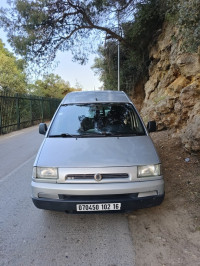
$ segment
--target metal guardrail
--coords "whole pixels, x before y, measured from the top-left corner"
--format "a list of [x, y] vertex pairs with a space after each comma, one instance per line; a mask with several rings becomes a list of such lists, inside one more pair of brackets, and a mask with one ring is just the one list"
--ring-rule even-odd
[[8, 133], [17, 130], [34, 125], [40, 122], [51, 119], [61, 100], [60, 99], [40, 97], [32, 95], [16, 94], [6, 94], [0, 92], [0, 135]]

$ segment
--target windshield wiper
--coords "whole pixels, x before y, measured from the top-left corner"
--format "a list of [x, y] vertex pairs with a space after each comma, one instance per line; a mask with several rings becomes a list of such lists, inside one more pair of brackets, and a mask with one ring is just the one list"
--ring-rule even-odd
[[62, 138], [73, 137], [77, 137], [74, 135], [72, 135], [68, 133], [61, 133], [63, 134], [59, 134], [55, 135], [57, 134], [53, 135], [49, 135], [48, 137], [53, 137], [54, 138], [58, 137]]
[[120, 133], [106, 132], [102, 131], [104, 132], [99, 132], [86, 134], [82, 134], [81, 136], [86, 137], [108, 137], [106, 136], [111, 137], [109, 136], [114, 137], [119, 137], [124, 135]]
[[102, 131], [101, 136], [109, 136], [118, 137], [133, 136], [137, 136], [140, 134], [129, 132], [103, 132]]
[[101, 135], [106, 136], [115, 136], [117, 134], [110, 132], [101, 132]]

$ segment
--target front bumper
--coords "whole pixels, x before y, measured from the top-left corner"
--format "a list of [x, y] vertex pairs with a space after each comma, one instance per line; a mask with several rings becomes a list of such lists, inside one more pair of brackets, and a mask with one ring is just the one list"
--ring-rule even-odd
[[[70, 213], [76, 213], [76, 205], [79, 204], [87, 204], [110, 203], [121, 203], [121, 210], [119, 211], [108, 211], [111, 212], [125, 212], [139, 209], [144, 208], [160, 205], [164, 199], [164, 195], [154, 196], [139, 198], [133, 194], [126, 194], [124, 195], [116, 195], [100, 197], [95, 196], [91, 198], [92, 197], [79, 197], [73, 196], [66, 199], [57, 199], [59, 200], [40, 198], [32, 198], [34, 204], [37, 208], [49, 210], [62, 211]], [[80, 211], [77, 213], [87, 213], [85, 212], [80, 212]], [[96, 211], [91, 212], [96, 214]]]
[[32, 198], [33, 202], [37, 208], [50, 210], [70, 212], [76, 212], [76, 204], [88, 204], [111, 203], [121, 203], [121, 211], [129, 211], [138, 209], [143, 208], [155, 206], [161, 204], [164, 198], [164, 182], [163, 178], [160, 179], [155, 180], [140, 182], [117, 183], [93, 184], [63, 184], [41, 183], [36, 182], [32, 181]]

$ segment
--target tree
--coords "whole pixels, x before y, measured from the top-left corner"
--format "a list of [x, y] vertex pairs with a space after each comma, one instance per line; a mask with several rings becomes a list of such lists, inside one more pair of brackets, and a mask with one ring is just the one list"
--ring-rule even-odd
[[0, 39], [0, 91], [2, 91], [8, 93], [25, 93], [27, 84], [26, 75], [24, 72], [25, 61], [21, 60], [17, 60], [15, 56], [4, 47], [4, 45]]
[[118, 62], [118, 52], [116, 43], [110, 41], [105, 47], [101, 46], [99, 47], [98, 52], [98, 57], [95, 58], [92, 68], [95, 72], [95, 73], [99, 75], [100, 79], [103, 83], [105, 88], [108, 90], [116, 90], [117, 86], [117, 81], [118, 68], [117, 70]]
[[[70, 92], [76, 90], [69, 85], [71, 84], [67, 81], [65, 81], [58, 75], [57, 75], [50, 73], [52, 74], [45, 75], [43, 79], [44, 80], [38, 80], [31, 86], [28, 88], [30, 89], [32, 94], [39, 96], [46, 97], [59, 98], [63, 98], [64, 96], [65, 95]], [[80, 90], [80, 89], [81, 88], [77, 89]]]
[[[152, 41], [161, 28], [167, 11], [167, 6], [163, 4], [161, 0], [151, 0], [136, 4], [137, 10], [133, 21], [124, 23], [122, 25], [123, 36], [126, 41], [131, 44], [134, 49], [130, 49], [124, 45], [120, 45], [120, 88], [126, 92], [130, 92], [138, 82], [145, 78], [143, 77], [148, 75], [148, 67], [150, 62], [149, 57], [149, 46]], [[103, 81], [105, 89], [116, 89], [117, 87], [118, 49], [117, 44], [114, 40], [108, 40], [104, 46], [100, 46], [98, 51], [99, 57], [95, 59], [95, 62], [93, 68], [100, 76], [101, 81]]]
[[[12, 46], [15, 47], [16, 52], [30, 60], [46, 58], [46, 60], [52, 61], [55, 57], [58, 50], [64, 51], [71, 50], [75, 59], [83, 63], [86, 61], [88, 51], [91, 51], [99, 38], [99, 33], [103, 33], [105, 39], [113, 39], [117, 40], [127, 47], [131, 47], [131, 44], [125, 40], [122, 33], [120, 33], [117, 24], [117, 14], [120, 15], [120, 23], [127, 21], [133, 20], [134, 12], [138, 3], [148, 1], [148, 0], [86, 0], [87, 1], [79, 0], [75, 1], [71, 0], [10, 0], [11, 6], [9, 10], [2, 9], [0, 18], [1, 24], [8, 33], [9, 40]], [[95, 42], [91, 42], [91, 38], [97, 37]]]
[[[120, 42], [121, 59], [123, 71], [120, 73], [123, 84], [127, 89], [127, 83], [130, 90], [130, 84], [134, 84], [143, 75], [147, 75], [147, 70], [149, 62], [148, 53], [148, 46], [152, 40], [157, 30], [161, 28], [163, 23], [167, 5], [170, 0], [75, 0], [9, 0], [12, 4], [9, 10], [1, 12], [0, 20], [1, 25], [7, 29], [10, 42], [16, 52], [25, 57], [27, 61], [46, 62], [53, 61], [58, 50], [64, 51], [71, 50], [75, 60], [84, 63], [87, 59], [88, 53], [104, 43], [105, 50], [114, 55], [108, 70], [112, 71], [112, 80], [117, 80], [116, 69], [117, 56], [116, 49], [118, 42]], [[108, 87], [115, 83], [108, 77], [107, 81]], [[104, 66], [108, 61], [104, 60]], [[110, 50], [113, 46], [113, 51]]]

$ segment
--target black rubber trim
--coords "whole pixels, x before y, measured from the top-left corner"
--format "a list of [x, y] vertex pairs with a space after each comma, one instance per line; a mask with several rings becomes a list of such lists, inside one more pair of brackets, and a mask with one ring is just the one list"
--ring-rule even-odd
[[[99, 211], [95, 212], [76, 212], [76, 205], [79, 204], [112, 203], [121, 203], [121, 211], [113, 211], [116, 212], [125, 212], [145, 208], [156, 206], [161, 204], [164, 198], [164, 195], [145, 197], [140, 198], [136, 197], [131, 197], [132, 194], [127, 194], [127, 197], [124, 197], [124, 195], [116, 195], [116, 197], [104, 197], [100, 199], [97, 195], [91, 199], [85, 198], [84, 200], [84, 195], [80, 200], [80, 196], [77, 198], [72, 196], [71, 198], [65, 199], [58, 199], [36, 198], [32, 198], [34, 204], [37, 208], [42, 209], [58, 211], [62, 211], [72, 213], [100, 213]], [[108, 211], [103, 211], [103, 213], [106, 213], [110, 211]]]

